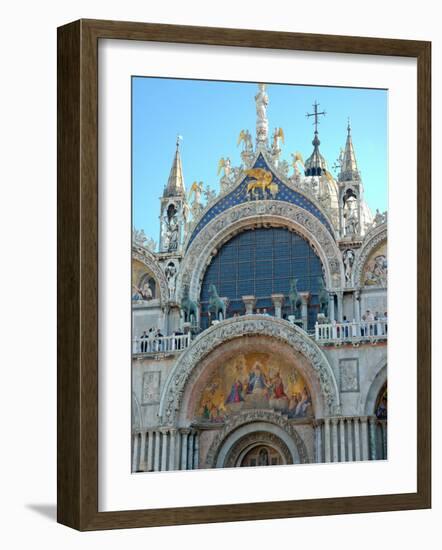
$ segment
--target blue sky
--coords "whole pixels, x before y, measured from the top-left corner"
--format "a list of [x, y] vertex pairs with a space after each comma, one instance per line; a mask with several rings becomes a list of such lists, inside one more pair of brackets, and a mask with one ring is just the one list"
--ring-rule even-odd
[[[174, 154], [177, 133], [183, 137], [181, 148], [184, 175], [187, 191], [195, 179], [219, 190], [217, 172], [218, 162], [221, 157], [230, 157], [233, 166], [239, 165], [241, 147], [237, 147], [237, 139], [241, 129], [248, 129], [255, 138], [256, 114], [254, 97], [258, 88], [255, 83], [186, 80], [143, 77], [132, 77], [133, 225], [158, 242], [159, 236], [159, 201], [169, 174]], [[270, 133], [276, 127], [282, 127], [286, 136], [282, 156], [290, 162], [292, 152], [300, 151], [305, 159], [312, 153], [313, 132], [312, 117], [307, 120], [306, 113], [311, 112], [314, 101], [318, 101], [326, 116], [320, 117], [319, 134], [321, 142], [320, 149], [331, 169], [346, 139], [347, 117], [351, 119], [353, 142], [365, 189], [365, 198], [372, 210], [379, 208], [381, 212], [387, 209], [387, 91], [381, 90], [271, 84], [267, 88], [269, 99], [268, 115]]]

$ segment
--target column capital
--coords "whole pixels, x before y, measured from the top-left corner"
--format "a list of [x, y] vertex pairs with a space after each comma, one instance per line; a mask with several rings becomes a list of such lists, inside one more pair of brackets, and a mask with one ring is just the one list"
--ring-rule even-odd
[[284, 301], [284, 294], [274, 293], [276, 294], [271, 294], [271, 298], [274, 305], [282, 305]]
[[343, 418], [332, 417], [330, 420], [331, 420], [332, 425], [334, 425], [334, 426], [338, 424], [340, 420], [343, 420]]
[[299, 292], [299, 296], [301, 297], [302, 302], [308, 304], [308, 302], [311, 296], [311, 293], [308, 291], [304, 291], [306, 292]]
[[187, 435], [188, 434], [192, 431], [191, 430], [190, 428], [180, 428], [179, 430], [181, 434]]
[[369, 416], [368, 419], [369, 423], [372, 424], [376, 424], [377, 422], [377, 417], [375, 416]]

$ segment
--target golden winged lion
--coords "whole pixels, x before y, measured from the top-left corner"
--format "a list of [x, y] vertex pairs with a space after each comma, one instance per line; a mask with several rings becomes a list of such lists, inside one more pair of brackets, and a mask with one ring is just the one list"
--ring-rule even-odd
[[272, 196], [275, 196], [278, 191], [278, 186], [276, 183], [272, 183], [273, 177], [272, 173], [268, 171], [261, 168], [255, 168], [244, 171], [246, 172], [244, 173], [254, 179], [250, 181], [247, 186], [247, 195], [252, 193], [256, 195], [256, 190], [261, 189], [264, 195], [265, 195], [266, 190], [269, 190]]

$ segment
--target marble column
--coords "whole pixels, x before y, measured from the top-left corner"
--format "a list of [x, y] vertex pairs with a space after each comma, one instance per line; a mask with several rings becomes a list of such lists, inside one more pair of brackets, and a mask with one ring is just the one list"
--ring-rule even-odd
[[368, 440], [368, 424], [367, 426], [368, 418], [365, 416], [360, 418], [361, 424], [361, 438], [362, 460], [365, 461], [369, 459]]
[[275, 317], [278, 318], [282, 318], [282, 307], [284, 300], [284, 294], [272, 294], [271, 297], [274, 307], [275, 313]]
[[381, 423], [382, 436], [383, 452], [382, 456], [383, 460], [388, 458], [388, 453], [387, 434], [387, 424], [384, 420]]
[[161, 436], [162, 441], [161, 462], [161, 471], [167, 471], [168, 463], [168, 429], [163, 429], [161, 430], [162, 438]]
[[160, 431], [157, 430], [153, 433], [155, 433], [155, 440], [154, 461], [154, 471], [160, 471], [160, 451], [161, 439], [161, 435]]
[[338, 424], [339, 420], [336, 418], [332, 418], [331, 420], [332, 434], [332, 462], [338, 462], [339, 460], [338, 447]]
[[324, 422], [324, 438], [325, 442], [324, 446], [325, 450], [325, 462], [327, 463], [331, 462], [331, 456], [330, 435], [330, 419], [325, 417]]
[[343, 291], [339, 291], [335, 294], [337, 294], [337, 321], [338, 323], [342, 323], [343, 319]]
[[321, 463], [323, 462], [322, 455], [322, 431], [321, 424], [318, 420], [314, 422], [315, 438], [315, 462], [317, 463]]
[[357, 290], [353, 293], [354, 307], [354, 319], [356, 323], [360, 322], [360, 292], [361, 291]]
[[145, 431], [141, 432], [141, 437], [140, 456], [139, 469], [143, 471], [146, 471], [146, 435], [147, 435]]
[[345, 419], [341, 418], [339, 421], [340, 443], [340, 461], [345, 463], [346, 459], [346, 450], [345, 429]]
[[183, 470], [187, 470], [187, 464], [188, 442], [188, 437], [190, 430], [188, 429], [182, 429], [181, 432], [181, 462], [180, 469]]
[[354, 439], [355, 453], [354, 460], [356, 461], [360, 461], [361, 459], [360, 436], [360, 425], [359, 418], [355, 418], [354, 421]]
[[177, 469], [176, 464], [176, 452], [177, 440], [176, 438], [177, 430], [173, 428], [169, 431], [170, 435], [170, 439], [169, 460], [169, 470], [173, 471]]
[[335, 321], [335, 302], [334, 297], [336, 296], [332, 293], [330, 293], [329, 296], [329, 307], [328, 316], [331, 323], [334, 319]]
[[187, 466], [189, 470], [193, 470], [193, 462], [194, 442], [194, 431], [191, 431], [188, 437], [188, 443], [187, 462]]
[[147, 471], [152, 471], [153, 469], [153, 462], [154, 440], [154, 432], [150, 431], [147, 434]]
[[369, 417], [369, 444], [370, 456], [370, 460], [376, 460], [377, 458], [377, 448], [376, 450], [377, 445], [376, 444], [377, 440], [376, 436], [377, 420], [375, 417]]
[[354, 426], [352, 418], [348, 418], [347, 421], [347, 425], [348, 447], [348, 461], [350, 462], [354, 460], [353, 443], [354, 438], [353, 435]]
[[140, 434], [136, 433], [133, 436], [133, 445], [132, 466], [132, 472], [136, 472], [138, 470], [139, 458], [139, 435]]
[[310, 297], [310, 292], [300, 292], [299, 295], [301, 299], [301, 316], [303, 329], [306, 331], [308, 330], [308, 305]]
[[250, 315], [254, 313], [254, 309], [256, 304], [256, 297], [252, 295], [245, 295], [247, 296], [242, 296], [242, 299], [245, 305], [246, 315]]
[[195, 432], [194, 450], [193, 459], [193, 468], [198, 470], [199, 466], [199, 433]]

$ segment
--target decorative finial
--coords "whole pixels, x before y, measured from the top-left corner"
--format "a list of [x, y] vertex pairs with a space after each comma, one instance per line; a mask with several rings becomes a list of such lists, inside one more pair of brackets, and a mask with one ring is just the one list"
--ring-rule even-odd
[[307, 113], [306, 116], [308, 118], [312, 116], [314, 117], [314, 121], [313, 123], [315, 127], [315, 134], [318, 134], [318, 127], [319, 121], [318, 119], [320, 115], [326, 116], [326, 111], [319, 112], [318, 110], [319, 104], [316, 100], [313, 105], [314, 111], [313, 113]]
[[183, 140], [183, 136], [178, 134], [177, 133], [176, 144], [176, 149], [178, 152], [179, 148], [180, 142], [181, 141]]
[[348, 117], [348, 123], [347, 127], [348, 135], [350, 135], [351, 131], [351, 124], [350, 117]]

